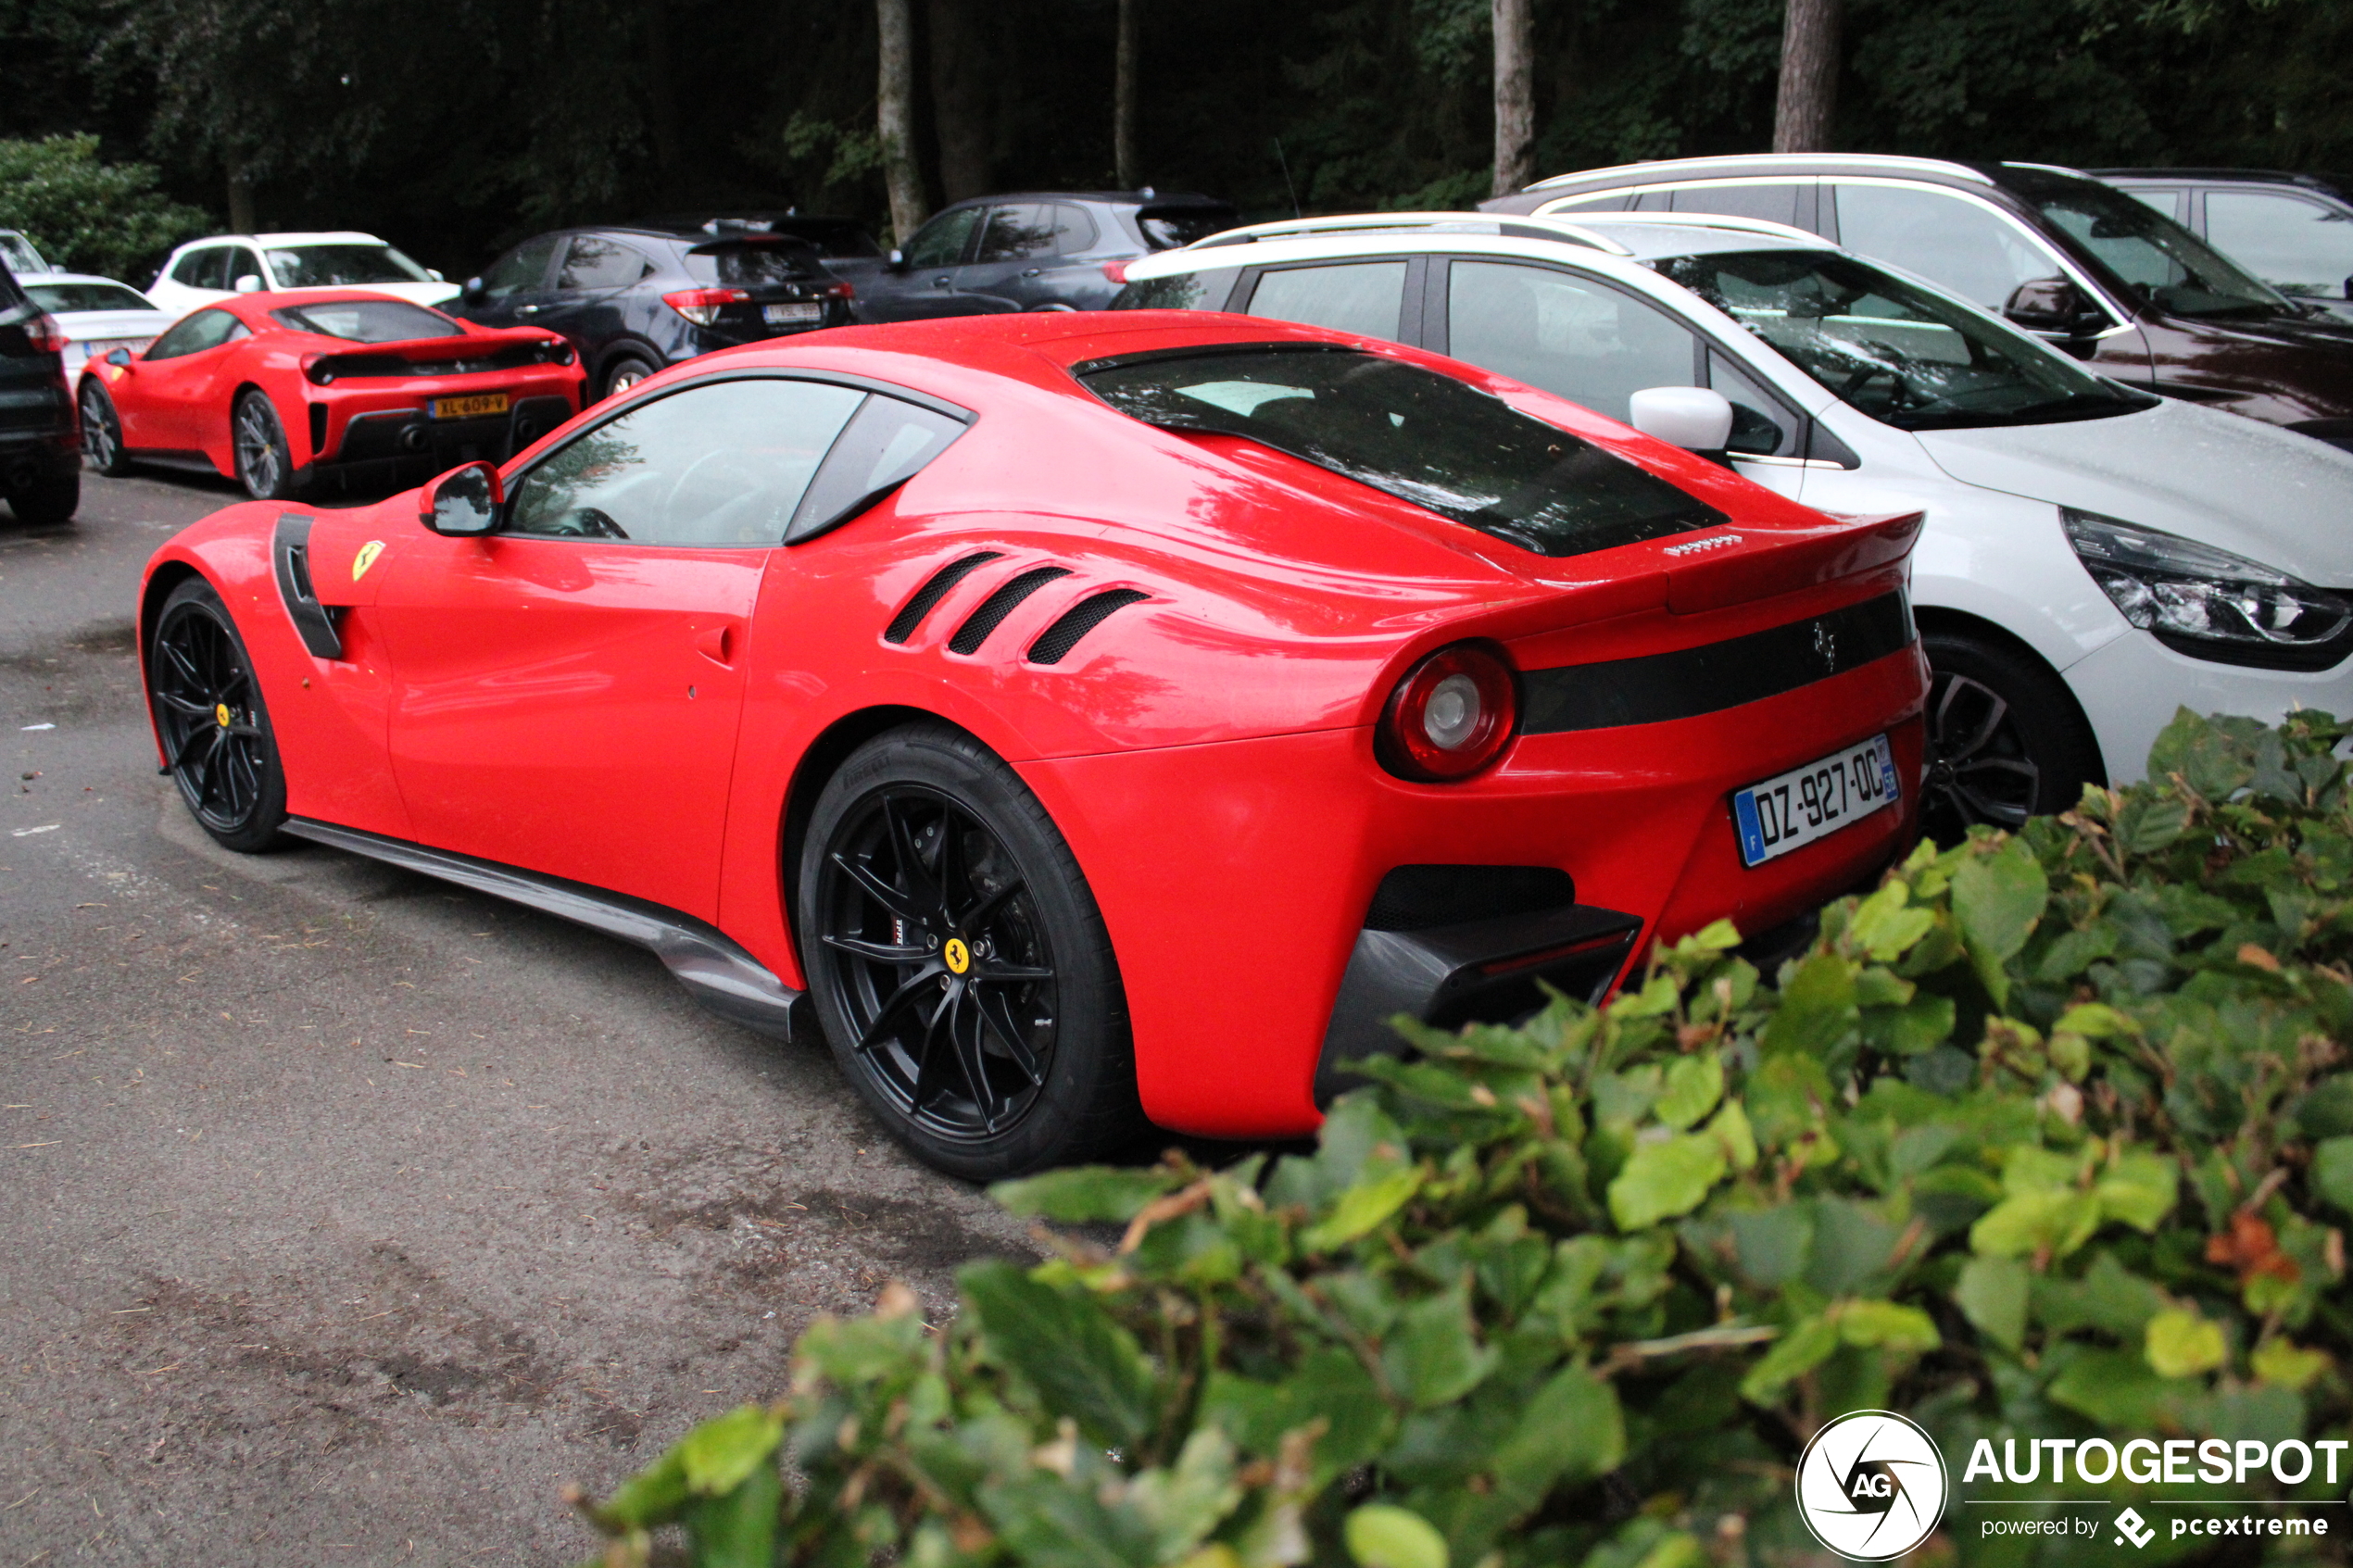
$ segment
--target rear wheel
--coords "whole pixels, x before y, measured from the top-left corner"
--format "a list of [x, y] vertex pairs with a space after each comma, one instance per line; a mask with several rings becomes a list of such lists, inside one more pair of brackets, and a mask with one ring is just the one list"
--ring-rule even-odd
[[252, 390], [238, 399], [233, 418], [233, 440], [238, 478], [253, 499], [295, 501], [297, 497], [289, 446], [281, 422], [268, 395]]
[[606, 370], [602, 395], [607, 398], [619, 395], [656, 373], [657, 368], [650, 361], [634, 355], [623, 355], [613, 361]]
[[2030, 816], [2072, 809], [2086, 783], [2105, 782], [2096, 743], [2072, 694], [2057, 675], [2032, 656], [1988, 638], [1932, 631], [1921, 638], [1932, 673], [1927, 710], [1927, 751], [1922, 787], [1921, 831], [1942, 844], [1957, 843], [1977, 823], [2014, 830]]
[[148, 656], [148, 681], [154, 717], [171, 774], [192, 813], [208, 834], [230, 849], [252, 854], [274, 846], [286, 815], [286, 792], [267, 710], [242, 639], [217, 593], [202, 579], [190, 579], [170, 593], [158, 618]]
[[1039, 803], [1010, 768], [967, 735], [942, 725], [919, 725], [886, 734], [855, 752], [824, 788], [814, 809], [799, 877], [803, 957], [821, 1019], [843, 1070], [893, 1134], [930, 1165], [970, 1180], [990, 1180], [1093, 1156], [1139, 1126], [1126, 1006], [1108, 935], [1073, 855]]
[[120, 478], [132, 470], [125, 450], [119, 415], [110, 395], [100, 383], [92, 378], [83, 382], [78, 398], [85, 461], [91, 470], [102, 475]]
[[54, 527], [69, 521], [78, 508], [80, 495], [80, 472], [72, 470], [62, 472], [47, 472], [25, 487], [8, 495], [8, 504], [18, 522], [33, 527]]

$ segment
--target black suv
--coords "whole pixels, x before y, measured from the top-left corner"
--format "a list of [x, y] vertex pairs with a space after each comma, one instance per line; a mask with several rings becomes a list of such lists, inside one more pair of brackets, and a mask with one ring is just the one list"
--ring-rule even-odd
[[1156, 251], [1180, 247], [1237, 223], [1232, 204], [1198, 194], [1155, 193], [1148, 189], [1123, 193], [1026, 193], [972, 199], [943, 208], [884, 261], [859, 268], [837, 262], [834, 267], [855, 282], [861, 320], [885, 321], [1035, 310], [1091, 310], [1107, 308], [1125, 282], [1125, 263]]
[[82, 458], [75, 405], [68, 388], [62, 358], [65, 338], [54, 320], [29, 298], [5, 265], [0, 265], [0, 491], [19, 522], [49, 527], [69, 521], [79, 505]]
[[2086, 170], [2172, 218], [2283, 294], [2327, 309], [2340, 318], [2353, 319], [2353, 177], [2259, 170], [2198, 169]]
[[1573, 218], [1580, 211], [1703, 212], [1771, 220], [1809, 231], [1860, 254], [1918, 273], [2045, 338], [2114, 379], [2291, 428], [2353, 451], [2353, 326], [2280, 295], [2165, 214], [2079, 171], [2032, 163], [1963, 163], [1906, 157], [1830, 154], [1736, 156], [1660, 161], [1562, 176], [1480, 204], [1483, 210]]
[[536, 236], [512, 248], [482, 275], [466, 281], [459, 299], [442, 308], [485, 326], [538, 326], [566, 336], [582, 357], [591, 397], [610, 396], [669, 365], [714, 350], [849, 322], [851, 286], [827, 270], [815, 247], [797, 236], [729, 229], [711, 234], [633, 226], [560, 231]]

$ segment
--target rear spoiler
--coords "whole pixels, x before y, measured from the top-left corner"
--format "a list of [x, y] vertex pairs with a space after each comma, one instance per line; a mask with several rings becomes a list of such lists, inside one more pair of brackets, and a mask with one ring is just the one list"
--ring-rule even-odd
[[536, 364], [571, 364], [576, 356], [569, 342], [536, 329], [509, 329], [364, 345], [307, 358], [303, 368], [306, 378], [321, 386], [340, 378], [464, 374], [517, 369]]
[[[1756, 531], [1740, 536], [1736, 528], [1715, 534], [1701, 534], [1667, 548], [1667, 608], [1678, 613], [1692, 613], [1771, 596], [1855, 574], [1901, 560], [1913, 547], [1924, 523], [1925, 512], [1919, 511], [1859, 516], [1825, 514], [1825, 526], [1817, 529]], [[1743, 549], [1710, 549], [1711, 539], [1735, 537], [1751, 547]]]

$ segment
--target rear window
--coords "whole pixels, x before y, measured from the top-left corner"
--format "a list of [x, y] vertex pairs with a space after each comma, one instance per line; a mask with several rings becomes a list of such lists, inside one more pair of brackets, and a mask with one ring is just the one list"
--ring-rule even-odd
[[322, 244], [270, 249], [269, 256], [278, 288], [335, 287], [382, 283], [430, 282], [429, 271], [390, 245], [358, 244]]
[[1725, 516], [1641, 467], [1448, 376], [1372, 354], [1339, 347], [1253, 345], [1099, 360], [1075, 368], [1081, 383], [1122, 413], [1164, 429], [1238, 436], [1297, 457], [1537, 554], [1562, 558], [1723, 524]]
[[787, 242], [768, 241], [723, 243], [697, 246], [686, 257], [688, 273], [699, 282], [743, 286], [811, 280], [824, 275], [815, 251], [806, 245]]
[[1228, 206], [1196, 207], [1145, 208], [1137, 213], [1137, 221], [1149, 245], [1155, 250], [1179, 248], [1237, 225], [1238, 212]]
[[123, 285], [108, 282], [73, 282], [26, 285], [28, 294], [36, 305], [52, 313], [155, 309], [149, 299]]
[[320, 302], [271, 310], [271, 319], [289, 329], [359, 343], [376, 344], [461, 335], [463, 330], [450, 319], [427, 308], [391, 299]]
[[1239, 269], [1215, 269], [1127, 282], [1112, 303], [1110, 309], [1165, 309], [1216, 310], [1225, 308]]

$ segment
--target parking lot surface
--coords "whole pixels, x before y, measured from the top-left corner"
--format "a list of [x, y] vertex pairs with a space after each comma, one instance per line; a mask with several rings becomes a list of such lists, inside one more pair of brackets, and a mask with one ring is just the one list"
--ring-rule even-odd
[[157, 775], [133, 655], [134, 592], [144, 559], [170, 533], [240, 496], [225, 484], [166, 477], [88, 480], [76, 524], [37, 533], [0, 517], [0, 736], [7, 763], [0, 821], [0, 1568], [53, 1562], [568, 1564], [596, 1545], [558, 1498], [566, 1481], [605, 1491], [700, 1417], [782, 1389], [790, 1339], [818, 1312], [860, 1311], [893, 1277], [941, 1310], [962, 1261], [1030, 1250], [1026, 1232], [975, 1190], [925, 1172], [883, 1139], [818, 1046], [771, 1043], [701, 1011], [648, 955], [543, 916], [319, 847], [247, 859], [213, 847]]

